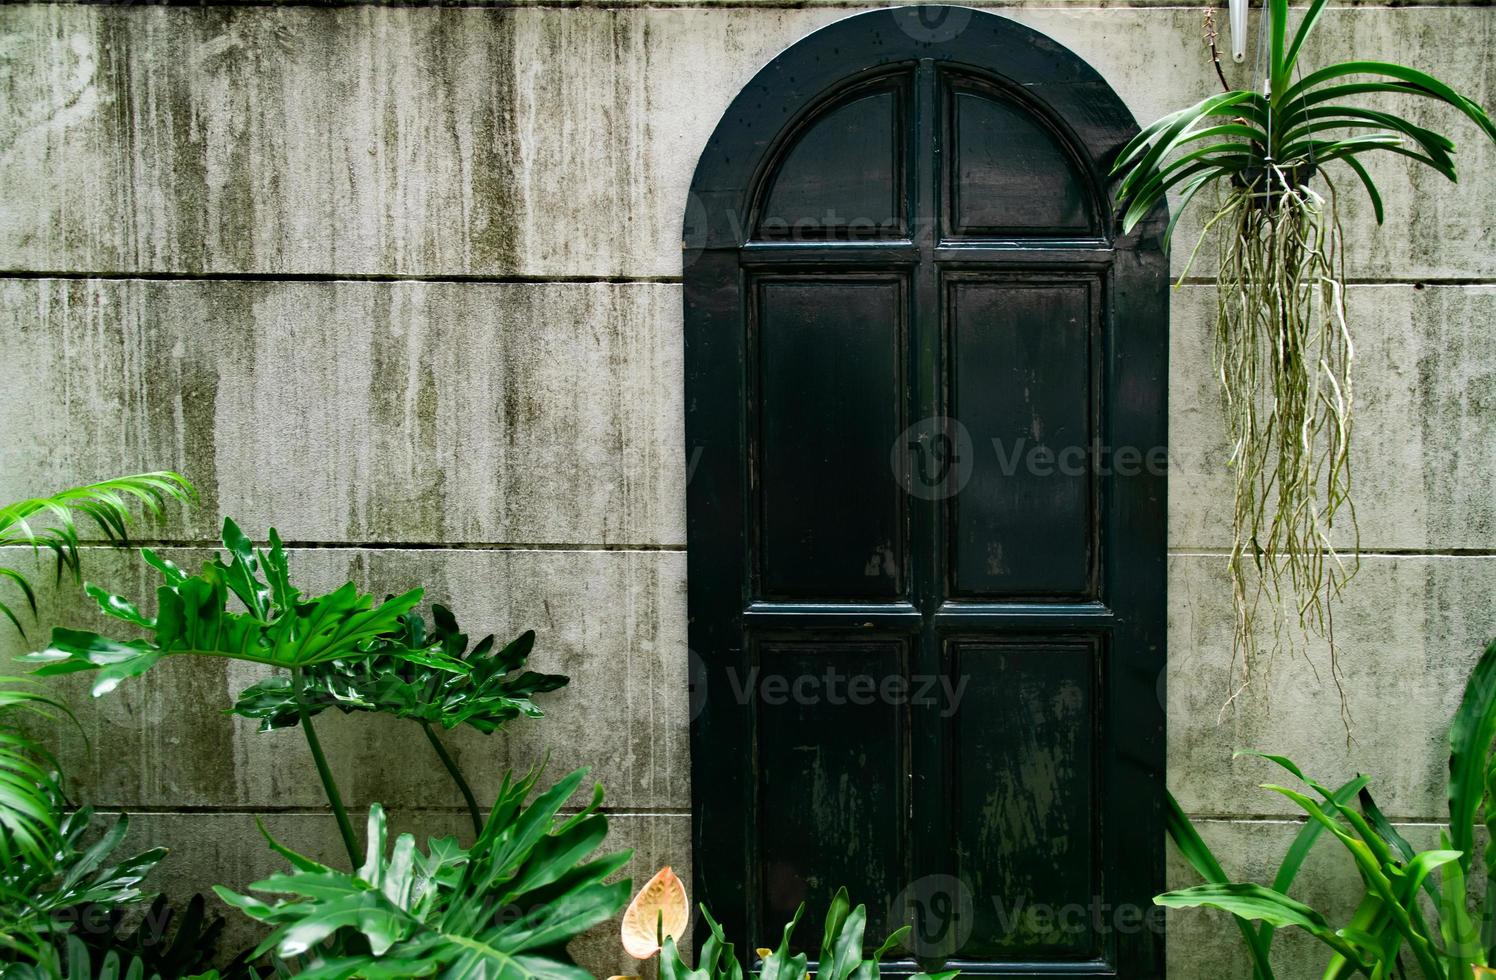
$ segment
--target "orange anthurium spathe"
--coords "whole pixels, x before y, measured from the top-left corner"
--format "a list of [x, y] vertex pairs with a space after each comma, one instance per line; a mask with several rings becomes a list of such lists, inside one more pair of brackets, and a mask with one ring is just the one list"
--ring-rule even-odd
[[684, 885], [670, 867], [666, 866], [645, 884], [629, 905], [624, 914], [621, 927], [622, 942], [626, 952], [635, 959], [646, 960], [658, 952], [666, 935], [679, 942], [685, 933], [689, 918], [689, 904]]

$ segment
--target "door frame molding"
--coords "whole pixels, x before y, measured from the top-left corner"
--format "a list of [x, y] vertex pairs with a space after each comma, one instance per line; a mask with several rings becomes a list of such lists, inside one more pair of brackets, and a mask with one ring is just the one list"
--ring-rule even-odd
[[[748, 375], [743, 266], [763, 176], [788, 136], [829, 98], [894, 65], [931, 59], [968, 66], [1012, 87], [1059, 125], [1092, 184], [1095, 200], [1109, 203], [1114, 186], [1105, 177], [1120, 150], [1139, 130], [1119, 96], [1088, 63], [1046, 36], [990, 11], [908, 5], [856, 14], [822, 28], [789, 47], [755, 75], [731, 103], [700, 157], [688, 200], [683, 233], [686, 458], [688, 466], [687, 541], [694, 901], [705, 903], [745, 954], [751, 904], [754, 800], [759, 773], [753, 731], [735, 694], [750, 666], [744, 626], [753, 616], [748, 562], [752, 504], [747, 469], [750, 434], [743, 423]], [[1104, 838], [1115, 859], [1106, 896], [1147, 911], [1164, 882], [1166, 475], [1144, 469], [1136, 477], [1116, 480], [1099, 529], [1108, 543], [1102, 574], [1110, 606], [1141, 612], [1110, 624], [1108, 645], [1136, 651], [1126, 663], [1108, 662], [1103, 697], [1104, 770], [1099, 792], [1112, 803]], [[1160, 241], [1168, 217], [1162, 205], [1125, 236], [1112, 213], [1103, 214], [1104, 250], [1110, 254], [1103, 390], [1110, 392], [1102, 443], [1148, 449], [1167, 446], [1168, 262]], [[1146, 931], [1114, 946], [1112, 969], [1089, 972], [1078, 963], [1058, 971], [1068, 976], [1162, 976], [1163, 934]], [[829, 616], [842, 623], [855, 605], [804, 605], [806, 626]], [[970, 18], [949, 38], [923, 28], [943, 14]], [[1052, 621], [1041, 603], [1023, 607], [1039, 630]], [[993, 976], [1016, 975], [997, 963], [974, 971]]]

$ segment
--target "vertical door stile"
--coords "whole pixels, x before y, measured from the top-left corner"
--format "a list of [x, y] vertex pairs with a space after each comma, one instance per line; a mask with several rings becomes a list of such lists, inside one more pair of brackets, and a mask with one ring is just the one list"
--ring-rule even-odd
[[[916, 361], [911, 374], [916, 439], [931, 440], [946, 433], [942, 377], [943, 335], [940, 271], [934, 259], [939, 239], [939, 200], [940, 78], [934, 59], [922, 58], [917, 67], [911, 133], [914, 145], [910, 158], [916, 168], [913, 226], [919, 261], [914, 270], [911, 354]], [[944, 805], [948, 781], [945, 764], [943, 723], [933, 706], [910, 704], [911, 742], [908, 762], [911, 791], [911, 883], [946, 871], [949, 866], [949, 816]], [[929, 626], [942, 600], [941, 501], [932, 496], [911, 493], [912, 539], [925, 545], [911, 549], [915, 563], [913, 601], [922, 614], [923, 626], [911, 639], [910, 672], [917, 677], [934, 677], [942, 672], [940, 639]], [[913, 908], [915, 930], [925, 929], [924, 908]], [[907, 465], [920, 465], [916, 454], [905, 454]], [[928, 444], [915, 452], [920, 456], [933, 450]], [[908, 489], [921, 474], [908, 474]], [[921, 899], [917, 888], [913, 897], [917, 905]]]

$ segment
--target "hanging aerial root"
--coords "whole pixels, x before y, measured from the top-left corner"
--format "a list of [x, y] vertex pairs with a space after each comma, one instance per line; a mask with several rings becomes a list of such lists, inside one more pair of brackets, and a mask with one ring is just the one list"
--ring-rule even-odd
[[[1232, 189], [1211, 224], [1219, 228], [1220, 262], [1215, 354], [1231, 445], [1230, 465], [1234, 480], [1233, 542], [1229, 561], [1235, 613], [1231, 683], [1227, 704], [1260, 677], [1265, 681], [1279, 652], [1308, 651], [1311, 636], [1325, 639], [1329, 648], [1329, 672], [1339, 694], [1342, 719], [1350, 729], [1330, 606], [1356, 571], [1359, 542], [1351, 489], [1350, 458], [1353, 347], [1346, 321], [1342, 240], [1333, 187], [1326, 198], [1275, 169], [1254, 187]], [[1332, 537], [1338, 518], [1355, 543], [1347, 562]]]

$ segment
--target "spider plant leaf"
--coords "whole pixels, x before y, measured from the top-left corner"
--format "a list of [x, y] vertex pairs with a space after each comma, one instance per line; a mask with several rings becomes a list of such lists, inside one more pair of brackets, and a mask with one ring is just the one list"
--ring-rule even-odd
[[1281, 101], [1290, 104], [1299, 97], [1325, 82], [1344, 77], [1358, 75], [1374, 75], [1395, 78], [1449, 104], [1459, 110], [1477, 124], [1488, 137], [1496, 142], [1496, 126], [1481, 107], [1431, 75], [1396, 63], [1372, 61], [1352, 61], [1329, 66], [1312, 73], [1298, 81], [1285, 92]]

